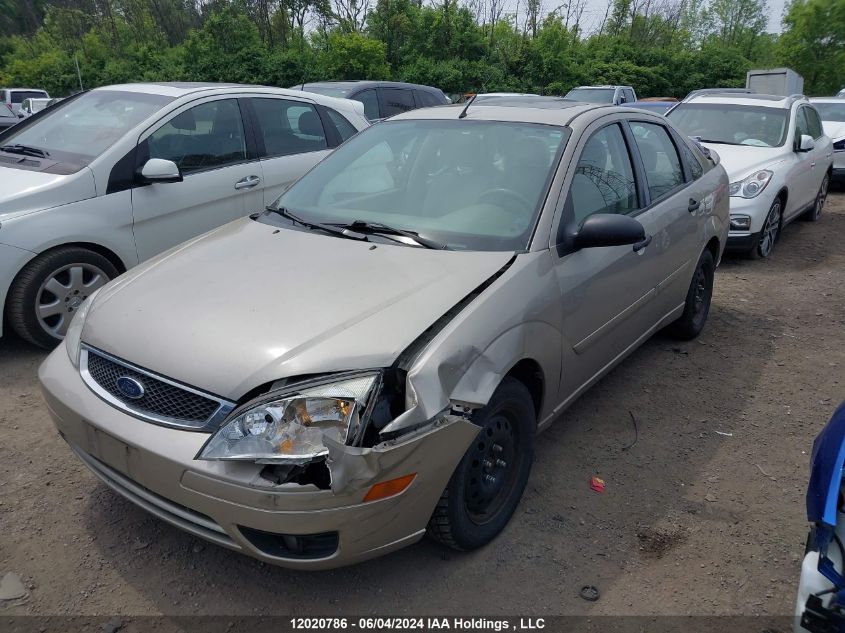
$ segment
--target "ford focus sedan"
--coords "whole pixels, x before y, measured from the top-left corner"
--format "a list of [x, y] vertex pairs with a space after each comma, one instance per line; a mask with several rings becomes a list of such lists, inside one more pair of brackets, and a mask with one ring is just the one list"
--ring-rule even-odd
[[355, 136], [297, 182], [267, 209], [187, 242], [141, 265], [89, 296], [75, 315], [64, 341], [40, 367], [40, 379], [55, 426], [81, 461], [112, 489], [160, 518], [207, 540], [281, 566], [315, 569], [349, 564], [397, 550], [428, 535], [459, 551], [479, 548], [498, 535], [514, 513], [530, 474], [536, 434], [551, 424], [574, 399], [662, 327], [685, 339], [695, 337], [705, 325], [718, 261], [728, 234], [728, 181], [725, 172], [659, 116], [630, 109], [569, 103], [533, 107], [461, 106], [418, 110], [394, 117]]

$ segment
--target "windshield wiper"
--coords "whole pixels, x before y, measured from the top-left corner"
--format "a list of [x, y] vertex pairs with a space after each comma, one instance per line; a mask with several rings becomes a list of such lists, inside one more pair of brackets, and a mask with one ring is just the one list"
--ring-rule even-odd
[[305, 227], [317, 230], [321, 230], [328, 233], [342, 237], [362, 241], [367, 241], [366, 235], [349, 230], [346, 228], [338, 228], [337, 226], [304, 220], [283, 207], [266, 206], [266, 211], [275, 213]]
[[18, 144], [6, 145], [0, 146], [0, 150], [9, 153], [19, 154], [42, 158], [47, 158], [51, 155], [47, 151], [34, 147]]
[[337, 225], [354, 231], [375, 233], [388, 235], [400, 235], [411, 239], [425, 248], [437, 250], [448, 250], [448, 246], [444, 244], [419, 235], [418, 232], [401, 229], [377, 222], [368, 222], [360, 220], [356, 220], [351, 223], [343, 225]]
[[700, 141], [698, 142], [707, 143], [721, 144], [734, 145], [742, 145], [739, 143], [720, 140], [702, 139], [697, 139]]

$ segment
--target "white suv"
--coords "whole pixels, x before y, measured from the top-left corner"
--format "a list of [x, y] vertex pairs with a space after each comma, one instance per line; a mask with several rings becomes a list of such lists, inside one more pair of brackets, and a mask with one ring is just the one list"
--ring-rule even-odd
[[742, 94], [703, 90], [692, 94], [665, 115], [689, 136], [698, 137], [704, 146], [718, 153], [730, 179], [730, 231], [727, 245], [730, 250], [747, 252], [754, 257], [768, 257], [784, 225], [802, 215], [813, 222], [819, 219], [826, 198], [831, 175], [833, 149], [831, 140], [824, 133], [818, 112], [805, 97], [798, 95], [788, 97], [758, 94]]
[[131, 84], [100, 88], [68, 98], [0, 133], [0, 301], [7, 323], [26, 340], [50, 348], [63, 338], [73, 313], [89, 294], [123, 271], [163, 251], [232, 220], [264, 209], [286, 188], [343, 141], [368, 125], [361, 102], [275, 88], [214, 84]]

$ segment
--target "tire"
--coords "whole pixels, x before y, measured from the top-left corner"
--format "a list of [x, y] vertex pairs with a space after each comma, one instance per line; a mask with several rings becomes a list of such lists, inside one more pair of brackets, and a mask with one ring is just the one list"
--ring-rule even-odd
[[531, 394], [522, 383], [511, 377], [505, 377], [486, 406], [472, 414], [472, 421], [482, 429], [457, 466], [438, 502], [427, 528], [428, 534], [440, 543], [457, 550], [472, 550], [487, 544], [501, 532], [512, 516], [524, 491], [533, 461], [536, 430], [536, 414]]
[[827, 196], [830, 182], [830, 174], [826, 173], [821, 184], [812, 208], [803, 214], [802, 218], [808, 221], [816, 222], [820, 219]]
[[119, 274], [115, 266], [102, 255], [80, 247], [61, 247], [36, 256], [16, 277], [12, 284], [6, 304], [6, 316], [14, 331], [24, 340], [46, 349], [52, 349], [63, 339], [72, 315], [87, 296]]
[[749, 252], [749, 256], [753, 259], [766, 258], [771, 254], [775, 244], [779, 237], [782, 224], [782, 202], [780, 198], [776, 198], [769, 210], [765, 219], [756, 243]]
[[671, 335], [683, 340], [689, 340], [698, 336], [703, 329], [707, 319], [712, 298], [715, 265], [712, 253], [708, 249], [704, 249], [699, 259], [686, 297], [683, 314], [669, 328]]

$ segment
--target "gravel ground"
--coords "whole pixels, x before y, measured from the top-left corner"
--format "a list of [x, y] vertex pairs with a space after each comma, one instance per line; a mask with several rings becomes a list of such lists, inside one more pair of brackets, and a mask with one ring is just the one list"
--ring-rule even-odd
[[[585, 395], [543, 436], [525, 496], [507, 530], [492, 545], [474, 553], [456, 553], [426, 541], [381, 559], [331, 572], [304, 573], [275, 568], [201, 541], [154, 518], [112, 493], [86, 470], [57, 435], [44, 408], [34, 373], [45, 354], [7, 336], [0, 343], [0, 572], [20, 575], [29, 591], [28, 600], [2, 610], [6, 615], [353, 614], [697, 614], [790, 615], [805, 541], [804, 495], [812, 440], [845, 394], [845, 249], [845, 193], [833, 194], [819, 224], [797, 222], [786, 229], [773, 256], [764, 262], [726, 257], [718, 273], [710, 320], [700, 339], [682, 344], [659, 334]], [[578, 598], [578, 589], [588, 583], [601, 589], [601, 600], [591, 603]], [[589, 478], [596, 474], [608, 483], [603, 495], [590, 490]]]

